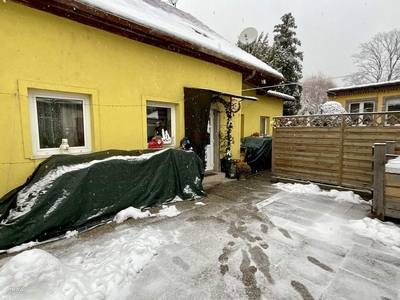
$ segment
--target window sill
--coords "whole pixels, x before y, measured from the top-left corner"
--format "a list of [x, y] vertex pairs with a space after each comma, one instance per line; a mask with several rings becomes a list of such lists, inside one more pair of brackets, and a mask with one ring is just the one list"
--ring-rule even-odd
[[89, 154], [93, 152], [91, 151], [83, 151], [79, 152], [75, 152], [65, 153], [60, 153], [42, 154], [37, 154], [30, 158], [32, 160], [41, 159], [45, 159], [50, 157], [54, 155], [76, 155]]

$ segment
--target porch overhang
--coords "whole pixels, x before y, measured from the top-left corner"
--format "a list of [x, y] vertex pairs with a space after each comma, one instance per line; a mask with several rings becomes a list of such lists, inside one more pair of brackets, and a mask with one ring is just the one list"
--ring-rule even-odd
[[217, 90], [205, 88], [190, 88], [194, 90], [195, 90], [211, 92], [213, 95], [214, 96], [227, 96], [233, 98], [241, 99], [241, 101], [246, 100], [254, 101], [258, 101], [258, 99], [257, 97], [247, 96], [240, 95], [232, 93], [219, 91]]

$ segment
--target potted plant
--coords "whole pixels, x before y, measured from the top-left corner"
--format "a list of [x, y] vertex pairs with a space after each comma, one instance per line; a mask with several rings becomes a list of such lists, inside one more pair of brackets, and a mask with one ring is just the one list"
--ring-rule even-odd
[[238, 180], [246, 180], [246, 177], [251, 173], [251, 169], [249, 165], [245, 162], [243, 161], [241, 161], [237, 163], [236, 167], [236, 171]]

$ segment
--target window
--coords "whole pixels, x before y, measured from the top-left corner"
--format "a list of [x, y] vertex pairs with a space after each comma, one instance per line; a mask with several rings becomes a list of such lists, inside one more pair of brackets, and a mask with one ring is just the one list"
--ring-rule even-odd
[[164, 145], [174, 144], [175, 130], [175, 107], [173, 104], [154, 102], [147, 102], [146, 110], [147, 112], [147, 142], [151, 142], [152, 138], [156, 136], [162, 138]]
[[260, 134], [261, 136], [268, 135], [269, 133], [269, 117], [265, 117], [261, 116], [260, 119]]
[[29, 99], [33, 153], [35, 157], [43, 157], [55, 154], [61, 154], [60, 147], [62, 139], [67, 139], [69, 145], [68, 154], [86, 153], [91, 151], [90, 119], [89, 106], [89, 99], [88, 95], [45, 91], [29, 90]]
[[[349, 113], [353, 113], [374, 112], [375, 108], [375, 104], [372, 100], [367, 102], [353, 102], [349, 103]], [[352, 116], [353, 122], [354, 123], [368, 125], [371, 121], [371, 116], [367, 116], [369, 115], [364, 116], [361, 114], [357, 116]]]
[[[386, 111], [400, 111], [400, 98], [396, 99], [394, 99], [386, 100]], [[388, 114], [387, 117], [387, 124], [394, 125], [400, 124], [400, 113], [394, 113], [392, 114]]]

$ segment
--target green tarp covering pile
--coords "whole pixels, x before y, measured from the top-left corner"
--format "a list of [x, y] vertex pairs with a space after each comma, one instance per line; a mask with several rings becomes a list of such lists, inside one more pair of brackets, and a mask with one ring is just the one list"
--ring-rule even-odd
[[144, 154], [138, 151], [128, 151], [112, 150], [77, 156], [69, 155], [61, 155], [53, 156], [41, 163], [24, 185], [6, 194], [0, 201], [0, 249], [7, 249], [22, 243], [36, 240], [41, 241], [62, 235], [69, 230], [84, 229], [111, 218], [120, 211], [130, 206], [140, 208], [158, 205], [178, 199], [189, 200], [205, 196], [202, 186], [202, 180], [204, 173], [201, 159], [193, 152], [173, 149], [168, 149], [155, 152], [146, 149]]
[[272, 142], [272, 137], [246, 137], [241, 140], [242, 146], [247, 147], [245, 160], [251, 168], [253, 174], [254, 173], [264, 170], [268, 170], [271, 169], [271, 164]]

